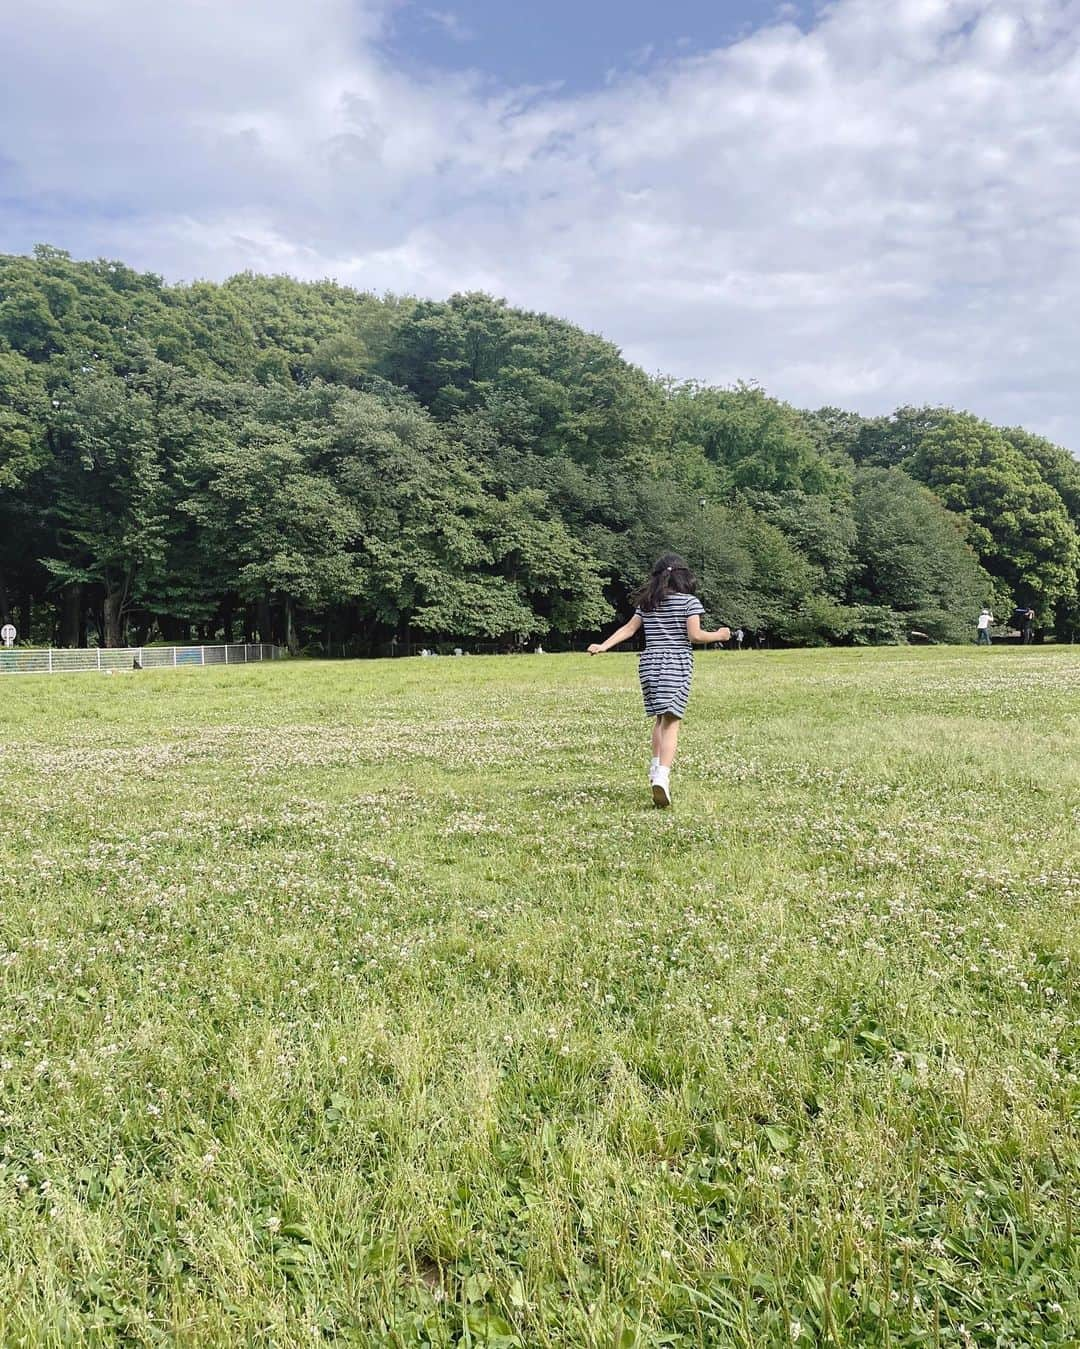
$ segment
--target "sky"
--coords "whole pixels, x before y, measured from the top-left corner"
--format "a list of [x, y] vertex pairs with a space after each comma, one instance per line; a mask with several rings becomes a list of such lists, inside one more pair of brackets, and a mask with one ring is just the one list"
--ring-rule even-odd
[[801, 407], [840, 406], [875, 415], [903, 404], [941, 403], [1038, 431], [1080, 452], [1080, 0], [415, 0], [46, 0], [0, 0], [5, 79], [0, 84], [0, 252], [23, 252], [44, 241], [83, 257], [113, 257], [173, 280], [220, 279], [248, 267], [436, 298], [478, 288], [601, 331], [647, 371], [723, 384], [747, 378]]
[[[415, 71], [425, 66], [462, 71], [477, 69], [506, 86], [558, 86], [562, 94], [586, 91], [651, 65], [728, 45], [781, 17], [780, 0], [667, 0], [662, 6], [655, 0], [549, 0], [545, 3], [515, 3], [511, 0], [438, 0], [394, 6], [382, 47], [396, 64]], [[796, 20], [812, 13], [810, 6], [791, 3], [782, 10], [783, 17]]]

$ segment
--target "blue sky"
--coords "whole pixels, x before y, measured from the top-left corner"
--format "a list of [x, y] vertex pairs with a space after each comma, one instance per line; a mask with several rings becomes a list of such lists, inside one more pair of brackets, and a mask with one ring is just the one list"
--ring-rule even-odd
[[[529, 0], [408, 0], [392, 13], [384, 46], [391, 58], [408, 66], [426, 65], [459, 70], [475, 69], [504, 85], [558, 85], [568, 91], [583, 91], [609, 83], [621, 72], [725, 45], [778, 18], [782, 0], [622, 0]], [[806, 6], [784, 6], [785, 17], [805, 20]]]
[[27, 251], [40, 240], [85, 257], [115, 257], [170, 279], [219, 278], [251, 268], [429, 297], [478, 288], [601, 331], [648, 371], [724, 384], [750, 378], [799, 406], [839, 405], [874, 414], [905, 404], [942, 403], [1036, 430], [1080, 451], [1080, 209], [1080, 0], [835, 0], [798, 6], [752, 0], [553, 0], [533, 5], [492, 0], [182, 0], [34, 0], [4, 13], [5, 79], [0, 85], [0, 251]]

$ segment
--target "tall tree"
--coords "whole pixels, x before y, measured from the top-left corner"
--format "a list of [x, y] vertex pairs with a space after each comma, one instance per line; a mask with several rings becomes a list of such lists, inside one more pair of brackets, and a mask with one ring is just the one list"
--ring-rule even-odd
[[[1077, 575], [1080, 469], [1066, 451], [1020, 429], [1001, 430], [943, 408], [902, 408], [889, 418], [865, 419], [832, 407], [801, 413], [749, 383], [723, 389], [647, 378], [606, 339], [480, 293], [424, 302], [283, 277], [237, 276], [227, 282], [172, 286], [111, 260], [83, 262], [44, 246], [31, 257], [0, 256], [0, 612], [40, 640], [85, 641], [88, 617], [99, 640], [151, 640], [275, 633], [294, 646], [340, 640], [367, 651], [404, 635], [498, 641], [534, 634], [569, 641], [614, 605], [621, 608], [656, 554], [674, 546], [701, 568], [713, 611], [791, 642], [893, 639], [923, 614], [936, 631], [960, 632], [949, 594], [974, 595], [969, 562], [941, 521], [958, 521], [993, 578], [998, 603], [1029, 602], [1065, 636], [1080, 627]], [[863, 478], [854, 468], [893, 468], [901, 477]], [[945, 507], [913, 489], [912, 477], [934, 489]]]
[[55, 531], [55, 552], [41, 561], [62, 583], [95, 587], [100, 601], [100, 629], [105, 646], [122, 646], [129, 614], [149, 571], [163, 554], [166, 503], [152, 400], [145, 390], [107, 371], [87, 367], [56, 383], [45, 434], [51, 451], [50, 477], [53, 494], [48, 516]]
[[969, 536], [987, 571], [1004, 585], [1013, 602], [1033, 606], [1047, 624], [1053, 621], [1055, 608], [1076, 598], [1080, 560], [1080, 536], [1059, 494], [997, 429], [968, 414], [948, 414], [926, 433], [903, 463], [911, 474], [937, 492], [948, 508], [961, 514], [970, 522]]
[[[968, 641], [980, 606], [993, 600], [993, 580], [982, 568], [965, 535], [964, 522], [950, 513], [930, 490], [916, 483], [899, 469], [864, 468], [856, 474], [854, 485], [857, 563], [850, 599], [857, 606], [873, 606], [901, 617], [905, 627], [919, 629], [939, 641]], [[887, 628], [887, 619], [878, 618], [874, 621]]]

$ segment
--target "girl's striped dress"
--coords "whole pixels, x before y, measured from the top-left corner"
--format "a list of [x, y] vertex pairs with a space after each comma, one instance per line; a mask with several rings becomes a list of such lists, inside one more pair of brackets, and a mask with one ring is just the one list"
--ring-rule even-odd
[[639, 608], [634, 611], [642, 619], [646, 638], [646, 649], [642, 652], [639, 663], [639, 676], [647, 715], [656, 716], [665, 713], [681, 718], [685, 716], [693, 672], [693, 658], [692, 645], [687, 634], [686, 622], [689, 617], [704, 614], [704, 607], [695, 595], [670, 592], [655, 611], [645, 611]]

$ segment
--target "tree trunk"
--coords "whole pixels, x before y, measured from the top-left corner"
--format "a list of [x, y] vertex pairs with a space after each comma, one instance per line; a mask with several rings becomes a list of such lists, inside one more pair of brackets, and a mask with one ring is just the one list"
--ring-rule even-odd
[[105, 648], [117, 648], [123, 645], [123, 626], [121, 612], [122, 595], [120, 591], [106, 592], [103, 606], [104, 644]]
[[272, 628], [270, 604], [268, 596], [262, 596], [257, 603], [256, 623], [259, 641], [268, 643], [272, 640]]
[[284, 598], [285, 622], [285, 639], [287, 648], [290, 654], [295, 655], [300, 651], [295, 622], [295, 605], [291, 596], [287, 595]]
[[72, 582], [63, 589], [61, 600], [60, 629], [60, 646], [65, 647], [85, 646], [85, 619], [83, 613], [83, 595], [81, 583]]
[[221, 609], [221, 620], [223, 639], [226, 644], [231, 644], [233, 640], [234, 614], [234, 598], [230, 596], [223, 601]]
[[33, 595], [29, 589], [25, 589], [22, 593], [20, 606], [21, 616], [21, 628], [26, 640], [31, 640], [33, 613]]
[[7, 624], [10, 620], [10, 612], [6, 589], [2, 577], [0, 577], [0, 625]]

